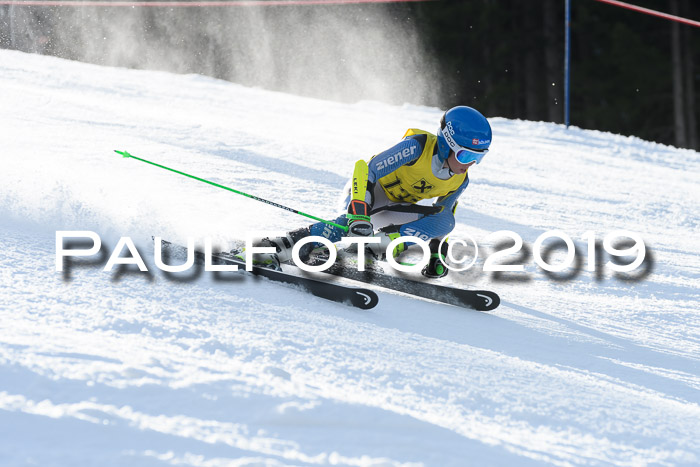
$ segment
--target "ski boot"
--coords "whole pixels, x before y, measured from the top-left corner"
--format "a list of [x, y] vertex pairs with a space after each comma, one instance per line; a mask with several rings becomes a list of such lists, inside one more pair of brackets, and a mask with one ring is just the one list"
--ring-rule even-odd
[[[355, 270], [383, 273], [383, 269], [378, 262], [386, 260], [386, 250], [390, 242], [399, 237], [401, 233], [395, 232], [384, 231], [380, 229], [374, 237], [380, 239], [379, 243], [364, 244], [364, 263], [361, 268], [359, 262], [358, 244], [353, 244], [338, 251], [337, 261], [343, 267]], [[404, 251], [406, 247], [404, 243], [399, 243], [391, 253], [394, 258], [398, 256]], [[316, 255], [318, 259], [326, 261], [330, 255], [325, 247], [321, 254]]]
[[[381, 242], [366, 245], [366, 251], [368, 252], [373, 256], [375, 260], [386, 260], [387, 246], [395, 239], [402, 236], [394, 226], [390, 226], [384, 229], [380, 229], [375, 236], [375, 238], [379, 238]], [[395, 258], [405, 251], [406, 247], [405, 243], [400, 243], [395, 246], [391, 252], [393, 258]]]
[[447, 275], [450, 270], [445, 266], [448, 249], [448, 245], [447, 241], [443, 242], [440, 248], [441, 239], [435, 238], [430, 241], [431, 257], [427, 265], [422, 270], [422, 275], [428, 278], [435, 279], [443, 277]]
[[[309, 227], [305, 227], [287, 233], [284, 237], [264, 238], [258, 242], [255, 246], [260, 247], [274, 247], [277, 253], [257, 253], [253, 255], [253, 265], [280, 270], [281, 268], [280, 263], [288, 262], [292, 260], [293, 245], [301, 239], [310, 235]], [[314, 243], [308, 243], [302, 247], [299, 253], [300, 259], [307, 260], [314, 247]], [[245, 262], [246, 256], [246, 250], [244, 248], [233, 255]]]

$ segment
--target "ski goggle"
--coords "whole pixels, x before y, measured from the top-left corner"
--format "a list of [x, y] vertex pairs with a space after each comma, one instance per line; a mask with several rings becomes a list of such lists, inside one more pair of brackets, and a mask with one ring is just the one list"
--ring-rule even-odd
[[441, 129], [442, 134], [451, 150], [455, 153], [458, 162], [465, 165], [475, 161], [478, 165], [489, 150], [487, 149], [478, 149], [466, 148], [458, 145], [452, 136], [446, 131], [447, 127]]

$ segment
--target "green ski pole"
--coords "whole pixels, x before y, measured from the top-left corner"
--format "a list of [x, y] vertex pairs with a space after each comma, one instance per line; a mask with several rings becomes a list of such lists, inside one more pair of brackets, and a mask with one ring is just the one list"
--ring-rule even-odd
[[179, 171], [133, 155], [126, 151], [115, 150], [115, 152], [121, 155], [125, 158], [132, 158], [155, 166], [199, 181], [235, 193], [270, 205], [306, 217], [338, 228], [346, 232], [348, 231], [348, 227], [299, 211], [259, 197], [207, 180], [184, 172]]

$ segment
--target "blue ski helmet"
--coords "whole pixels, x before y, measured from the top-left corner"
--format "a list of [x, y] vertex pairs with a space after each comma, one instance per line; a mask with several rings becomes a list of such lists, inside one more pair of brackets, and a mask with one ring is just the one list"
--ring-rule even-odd
[[486, 118], [479, 111], [467, 106], [457, 106], [445, 112], [440, 123], [441, 127], [437, 134], [438, 156], [443, 163], [449, 156], [451, 149], [458, 153], [461, 148], [466, 153], [471, 153], [470, 159], [459, 157], [461, 163], [467, 163], [472, 160], [479, 163], [489, 148], [492, 137], [492, 130]]

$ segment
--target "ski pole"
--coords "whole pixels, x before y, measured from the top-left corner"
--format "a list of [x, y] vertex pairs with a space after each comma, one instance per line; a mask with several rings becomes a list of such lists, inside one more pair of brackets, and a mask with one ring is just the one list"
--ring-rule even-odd
[[347, 232], [349, 228], [340, 224], [326, 220], [279, 204], [232, 188], [180, 171], [171, 168], [133, 155], [126, 151], [115, 150], [115, 152], [121, 155], [125, 158], [132, 158], [155, 166], [214, 186], [270, 205], [306, 217], [335, 227]]

